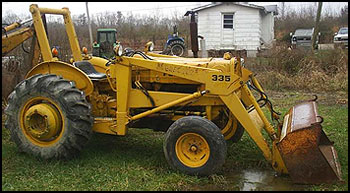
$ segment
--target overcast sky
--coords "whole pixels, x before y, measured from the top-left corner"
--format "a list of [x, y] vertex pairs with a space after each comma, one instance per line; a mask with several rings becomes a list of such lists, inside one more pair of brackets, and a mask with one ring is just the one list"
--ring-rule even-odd
[[[175, 11], [179, 15], [183, 15], [186, 11], [199, 6], [208, 4], [211, 2], [89, 2], [88, 5], [90, 14], [102, 13], [106, 11], [120, 11], [124, 14], [130, 12], [141, 15], [145, 14], [158, 15], [161, 17], [170, 17]], [[29, 8], [30, 4], [38, 4], [39, 7], [54, 8], [61, 9], [59, 8], [68, 7], [70, 10], [72, 15], [76, 15], [86, 13], [85, 2], [2, 2], [2, 16], [6, 15], [6, 14], [11, 12], [17, 14], [21, 16], [30, 17]], [[324, 2], [323, 7], [323, 11], [339, 12], [341, 8], [348, 4], [347, 2]], [[293, 9], [297, 9], [306, 6], [317, 6], [315, 2], [285, 2], [285, 7], [289, 7]], [[280, 2], [249, 2], [250, 4], [261, 5], [276, 5], [281, 6]]]

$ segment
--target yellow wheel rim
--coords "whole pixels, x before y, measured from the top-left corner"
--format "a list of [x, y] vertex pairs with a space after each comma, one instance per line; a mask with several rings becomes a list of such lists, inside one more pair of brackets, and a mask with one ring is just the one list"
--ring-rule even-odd
[[20, 122], [22, 131], [25, 137], [34, 144], [39, 146], [44, 147], [52, 145], [58, 141], [62, 136], [64, 129], [64, 124], [63, 115], [59, 108], [57, 104], [50, 99], [45, 97], [34, 97], [25, 103], [23, 107], [20, 112]]
[[203, 137], [198, 134], [194, 133], [186, 133], [182, 135], [181, 135], [176, 142], [175, 149], [177, 157], [180, 161], [183, 164], [188, 167], [195, 168], [203, 166], [208, 160], [210, 155], [210, 150], [209, 146], [207, 142]]

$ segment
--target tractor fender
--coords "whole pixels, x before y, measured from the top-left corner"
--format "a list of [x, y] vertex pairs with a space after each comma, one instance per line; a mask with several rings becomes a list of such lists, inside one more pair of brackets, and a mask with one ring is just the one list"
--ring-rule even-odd
[[86, 96], [90, 95], [93, 91], [93, 84], [89, 77], [82, 71], [74, 66], [64, 62], [60, 61], [48, 61], [40, 63], [34, 67], [27, 73], [25, 77], [26, 79], [36, 74], [53, 74], [61, 76], [66, 79], [75, 82], [76, 88], [84, 92]]
[[184, 43], [184, 39], [180, 37], [171, 37], [171, 38], [167, 40], [166, 44], [169, 45], [170, 45], [171, 42], [176, 41], [182, 41], [180, 42]]

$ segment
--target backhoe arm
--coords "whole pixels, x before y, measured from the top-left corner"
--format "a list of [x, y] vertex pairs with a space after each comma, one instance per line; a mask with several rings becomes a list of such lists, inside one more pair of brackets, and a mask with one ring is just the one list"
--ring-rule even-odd
[[17, 22], [16, 23], [9, 25], [6, 31], [6, 28], [3, 28], [3, 31], [5, 31], [5, 34], [2, 35], [2, 56], [4, 56], [21, 44], [28, 39], [34, 35], [34, 31], [33, 28], [29, 27], [21, 28], [20, 29], [10, 33], [7, 33], [7, 31], [9, 31], [12, 29], [18, 28], [20, 26]]
[[31, 55], [31, 59], [30, 59], [32, 67], [36, 65], [39, 61], [40, 54], [40, 50], [35, 33], [35, 29], [27, 24], [28, 23], [32, 21], [32, 19], [29, 19], [22, 22], [16, 22], [2, 28], [2, 56], [5, 56], [10, 52], [16, 48], [21, 44], [30, 38], [33, 38], [30, 46], [30, 50], [29, 54]]

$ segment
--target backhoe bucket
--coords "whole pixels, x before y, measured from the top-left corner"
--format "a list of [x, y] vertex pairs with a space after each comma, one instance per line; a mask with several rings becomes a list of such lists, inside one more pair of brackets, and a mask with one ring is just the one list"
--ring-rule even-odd
[[279, 151], [292, 180], [295, 183], [310, 184], [331, 183], [341, 179], [341, 170], [336, 151], [333, 146], [333, 142], [330, 141], [322, 129], [321, 124], [323, 120], [317, 113], [316, 103], [315, 100], [301, 103], [292, 107], [286, 115], [285, 115], [282, 128], [280, 128], [280, 138], [278, 143], [276, 144]]

